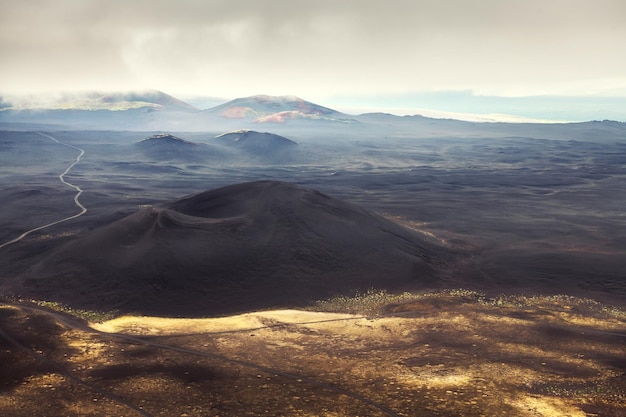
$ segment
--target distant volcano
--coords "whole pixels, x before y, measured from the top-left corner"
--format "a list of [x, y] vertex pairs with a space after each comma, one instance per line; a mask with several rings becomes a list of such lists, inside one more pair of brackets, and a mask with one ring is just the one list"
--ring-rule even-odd
[[7, 98], [0, 111], [0, 122], [21, 123], [41, 123], [58, 125], [58, 128], [63, 127], [104, 130], [168, 130], [188, 125], [199, 109], [174, 97], [159, 91], [150, 90], [139, 92], [120, 92], [116, 93], [82, 92], [35, 96], [24, 95]]
[[438, 270], [448, 252], [425, 240], [418, 234], [368, 211], [309, 189], [281, 182], [263, 181], [235, 185], [194, 195], [159, 207], [144, 209], [101, 228], [56, 250], [11, 286], [19, 294], [63, 302], [76, 307], [162, 315], [201, 316], [279, 307], [302, 306], [316, 299], [375, 288], [393, 289], [438, 286]]
[[332, 109], [309, 102], [295, 96], [276, 96], [258, 95], [244, 98], [239, 98], [207, 110], [201, 113], [209, 115], [216, 115], [222, 118], [229, 119], [244, 119], [258, 123], [283, 123], [291, 119], [299, 119], [330, 120], [345, 121], [349, 119], [349, 116]]
[[17, 96], [13, 105], [13, 110], [67, 110], [90, 111], [104, 110], [113, 111], [121, 111], [145, 108], [155, 110], [172, 110], [190, 112], [199, 110], [187, 103], [163, 92], [155, 90], [147, 90], [145, 91], [104, 93], [100, 92], [88, 92], [66, 93], [43, 97]]

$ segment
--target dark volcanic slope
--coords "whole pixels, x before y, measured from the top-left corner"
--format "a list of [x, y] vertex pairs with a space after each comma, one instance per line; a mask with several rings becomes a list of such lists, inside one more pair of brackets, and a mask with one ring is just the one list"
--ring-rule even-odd
[[417, 234], [370, 212], [312, 190], [280, 182], [263, 181], [236, 185], [197, 194], [158, 208], [145, 209], [102, 228], [59, 249], [33, 268], [14, 288], [22, 294], [60, 301], [76, 307], [104, 309], [118, 308], [123, 312], [174, 315], [207, 315], [276, 307], [301, 306], [315, 299], [372, 288], [437, 287], [437, 270], [443, 250], [425, 241]]

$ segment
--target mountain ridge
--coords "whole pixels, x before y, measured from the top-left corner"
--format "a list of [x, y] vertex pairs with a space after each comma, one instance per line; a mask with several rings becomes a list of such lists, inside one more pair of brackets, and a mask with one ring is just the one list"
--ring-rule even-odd
[[25, 96], [21, 99], [0, 96], [0, 123], [6, 126], [37, 129], [44, 125], [61, 129], [172, 131], [225, 131], [246, 128], [251, 129], [260, 124], [271, 124], [278, 129], [301, 129], [324, 126], [330, 129], [350, 129], [354, 126], [359, 126], [367, 130], [372, 126], [382, 124], [394, 128], [415, 130], [429, 124], [442, 132], [432, 131], [436, 134], [453, 134], [456, 129], [475, 129], [497, 130], [502, 125], [545, 129], [549, 131], [555, 126], [575, 126], [595, 128], [599, 122], [603, 128], [614, 128], [613, 124], [622, 123], [608, 120], [570, 123], [542, 121], [520, 121], [514, 117], [500, 118], [483, 115], [470, 121], [460, 118], [435, 118], [417, 114], [410, 116], [400, 116], [388, 113], [365, 113], [357, 115], [348, 114], [304, 100], [296, 96], [278, 96], [260, 95], [237, 98], [210, 108], [201, 110], [175, 97], [156, 90], [144, 92], [108, 93], [71, 93], [48, 97]]
[[16, 111], [29, 110], [71, 110], [94, 111], [98, 110], [119, 111], [147, 108], [158, 110], [198, 111], [199, 109], [175, 97], [158, 90], [147, 90], [143, 91], [113, 92], [99, 92], [63, 93], [46, 96], [32, 96], [26, 95], [3, 98], [2, 110], [12, 110]]

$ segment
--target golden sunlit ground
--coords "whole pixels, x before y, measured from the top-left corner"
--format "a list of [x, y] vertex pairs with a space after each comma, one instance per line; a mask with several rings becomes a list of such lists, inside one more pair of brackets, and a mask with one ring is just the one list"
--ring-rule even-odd
[[370, 416], [626, 416], [626, 313], [620, 309], [570, 297], [502, 297], [490, 300], [468, 291], [451, 291], [432, 294], [389, 296], [376, 294], [326, 301], [315, 308], [341, 312], [283, 310], [253, 313], [215, 319], [165, 319], [149, 317], [122, 317], [92, 325], [92, 330], [60, 314], [7, 305], [1, 307], [0, 406], [3, 415], [20, 416]]

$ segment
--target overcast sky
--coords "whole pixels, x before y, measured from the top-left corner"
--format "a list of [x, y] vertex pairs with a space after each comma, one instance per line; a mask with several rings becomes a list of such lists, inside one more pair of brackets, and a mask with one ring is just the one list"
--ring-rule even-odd
[[257, 94], [292, 94], [328, 105], [334, 102], [351, 105], [388, 102], [395, 106], [420, 105], [411, 101], [435, 91], [462, 91], [475, 96], [626, 96], [626, 0], [307, 0], [0, 0], [0, 93], [32, 92], [68, 90], [112, 90], [154, 88], [175, 95], [202, 95], [232, 98]]

